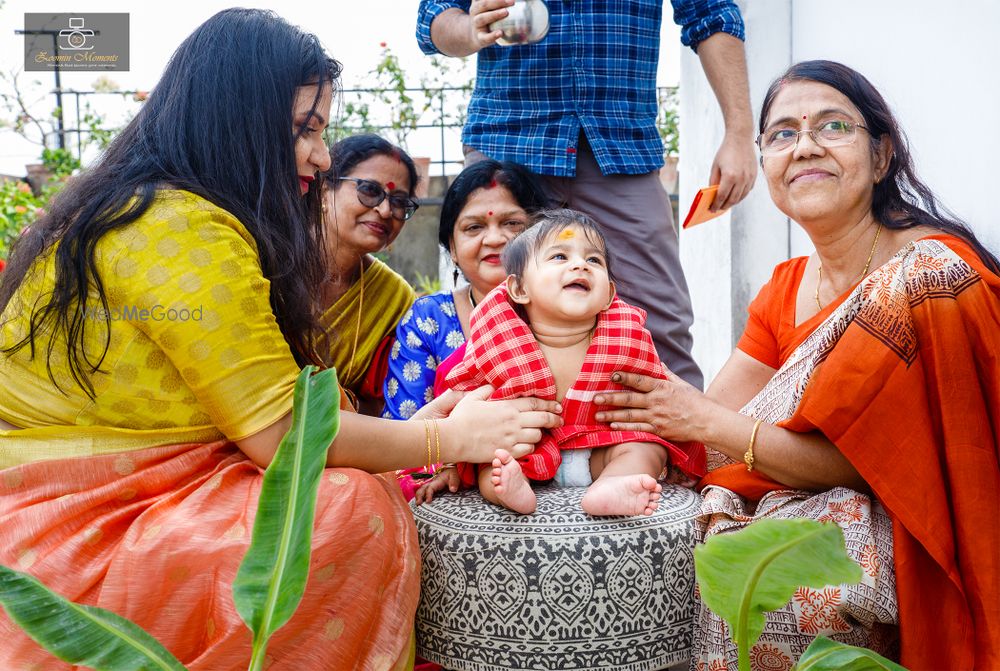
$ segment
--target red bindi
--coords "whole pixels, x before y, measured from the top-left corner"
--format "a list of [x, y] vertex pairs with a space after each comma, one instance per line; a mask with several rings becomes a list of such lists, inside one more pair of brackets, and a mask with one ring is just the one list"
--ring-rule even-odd
[[395, 183], [390, 181], [386, 183], [386, 189], [391, 190], [395, 189]]
[[491, 179], [491, 180], [489, 184], [489, 188], [495, 188], [498, 184], [497, 180], [495, 178]]
[[806, 114], [805, 116], [804, 114], [802, 117], [803, 120], [806, 120], [807, 118]]
[[493, 211], [488, 211], [488, 216], [493, 216]]

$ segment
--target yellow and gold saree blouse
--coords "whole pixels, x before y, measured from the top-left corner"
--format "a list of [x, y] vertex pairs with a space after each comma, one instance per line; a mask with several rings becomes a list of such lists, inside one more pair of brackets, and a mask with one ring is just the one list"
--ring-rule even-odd
[[[90, 375], [96, 396], [91, 400], [74, 381], [68, 367], [64, 334], [43, 334], [32, 359], [29, 346], [0, 359], [0, 418], [23, 430], [0, 432], [0, 468], [38, 460], [139, 449], [156, 445], [243, 438], [262, 430], [290, 411], [298, 367], [280, 331], [269, 302], [269, 281], [262, 275], [254, 239], [239, 221], [217, 206], [190, 192], [163, 190], [140, 219], [101, 238], [95, 258], [109, 304], [105, 314], [95, 292], [85, 319], [85, 348], [92, 362], [98, 359], [107, 339], [108, 347], [98, 373]], [[0, 346], [11, 346], [27, 333], [34, 305], [52, 290], [55, 270], [53, 250], [38, 259], [3, 313]], [[53, 336], [51, 364], [55, 385], [46, 368], [46, 355]]]

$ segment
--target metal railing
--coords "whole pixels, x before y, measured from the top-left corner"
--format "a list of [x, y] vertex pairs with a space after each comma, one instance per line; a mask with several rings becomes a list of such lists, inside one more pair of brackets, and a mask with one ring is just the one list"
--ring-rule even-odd
[[[464, 162], [460, 136], [472, 90], [470, 85], [459, 87], [409, 87], [400, 89], [346, 88], [340, 90], [329, 133], [331, 140], [357, 132], [375, 132], [398, 144], [407, 144], [411, 138], [422, 138], [424, 146], [437, 144], [431, 156], [432, 174], [446, 176], [459, 170], [449, 170], [449, 166], [460, 169]], [[84, 113], [102, 112], [89, 105], [86, 98], [97, 96], [119, 96], [127, 101], [130, 97], [136, 106], [147, 92], [126, 90], [104, 91], [65, 89], [61, 91], [64, 100], [72, 96], [71, 110], [74, 114], [72, 119], [67, 118], [67, 109], [62, 109], [63, 119], [62, 142], [49, 144], [67, 147], [81, 162], [91, 134], [97, 131], [119, 132], [135, 112], [127, 114], [122, 125], [109, 128], [84, 128]], [[660, 105], [658, 120], [670, 108], [676, 107], [676, 87], [658, 87], [657, 94]], [[429, 136], [435, 136], [434, 142], [426, 142]], [[50, 135], [59, 135], [59, 131], [52, 131]]]

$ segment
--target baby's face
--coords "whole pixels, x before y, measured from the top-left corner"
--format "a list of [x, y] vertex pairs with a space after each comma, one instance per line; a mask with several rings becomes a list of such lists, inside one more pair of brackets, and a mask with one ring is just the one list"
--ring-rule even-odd
[[609, 278], [605, 254], [602, 249], [589, 239], [584, 229], [572, 226], [550, 235], [525, 267], [522, 285], [527, 301], [525, 305], [531, 319], [542, 318], [566, 322], [573, 322], [593, 319], [603, 310], [607, 308], [613, 296], [613, 288]]

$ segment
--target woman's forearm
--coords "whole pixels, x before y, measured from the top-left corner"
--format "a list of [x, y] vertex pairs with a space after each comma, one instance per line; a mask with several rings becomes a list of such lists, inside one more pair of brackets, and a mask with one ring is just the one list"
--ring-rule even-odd
[[[420, 466], [428, 463], [428, 437], [430, 444], [430, 462], [458, 460], [453, 428], [448, 419], [429, 420], [427, 424], [422, 420], [400, 421], [381, 419], [344, 411], [340, 413], [340, 429], [328, 451], [326, 463], [327, 467], [343, 467], [356, 468], [372, 473], [378, 473]], [[262, 468], [266, 468], [272, 460], [282, 438], [291, 426], [291, 412], [274, 424], [251, 437], [236, 442], [243, 452]], [[438, 459], [438, 442], [442, 457]]]
[[[454, 461], [456, 456], [448, 419], [399, 421], [382, 419], [345, 412], [341, 414], [340, 430], [327, 455], [327, 466], [356, 468], [373, 473], [379, 473], [437, 463]], [[438, 454], [440, 444], [440, 459]]]
[[[860, 475], [838, 449], [821, 432], [800, 433], [762, 422], [757, 430], [753, 452], [753, 468], [777, 481], [794, 488], [818, 491], [841, 485], [865, 492], [868, 488]], [[717, 410], [711, 413], [712, 419], [703, 423], [701, 430], [704, 444], [741, 463], [748, 449], [756, 420], [716, 405]]]

